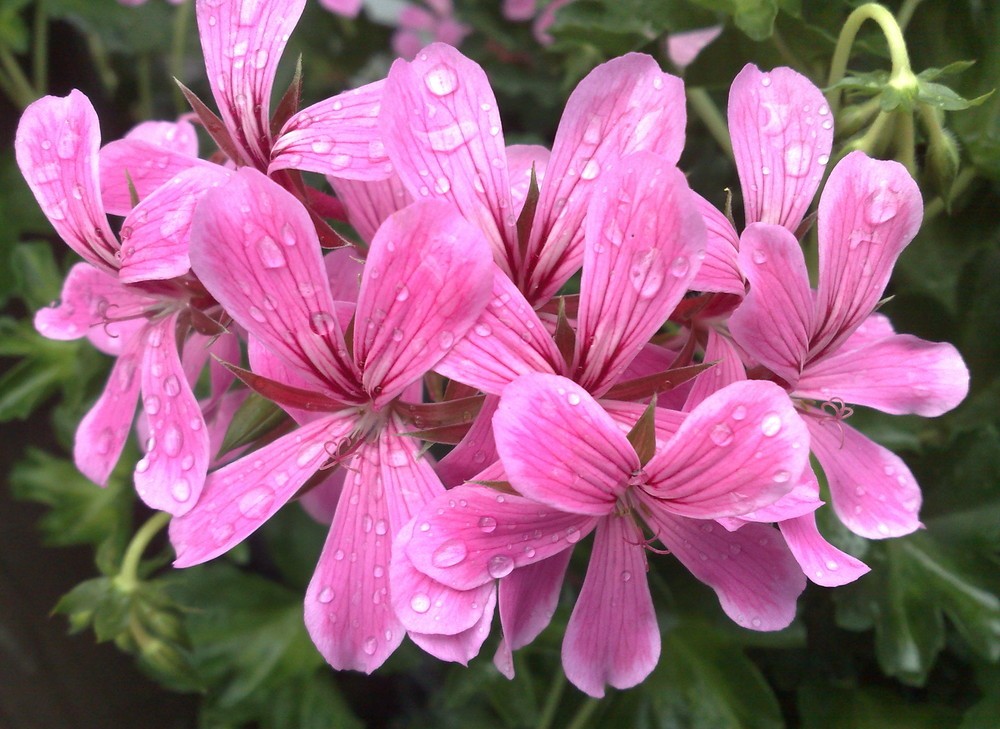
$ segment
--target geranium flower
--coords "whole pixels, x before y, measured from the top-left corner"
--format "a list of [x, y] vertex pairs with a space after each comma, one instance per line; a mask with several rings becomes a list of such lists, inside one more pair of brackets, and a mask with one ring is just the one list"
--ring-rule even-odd
[[[487, 304], [491, 262], [483, 236], [443, 202], [420, 202], [388, 218], [372, 240], [358, 295], [350, 346], [343, 336], [344, 324], [332, 297], [315, 230], [305, 209], [289, 193], [257, 171], [245, 167], [225, 187], [207, 196], [196, 212], [192, 248], [195, 271], [228, 312], [251, 335], [251, 346], [267, 351], [254, 356], [273, 375], [281, 367], [290, 374], [281, 383], [268, 379], [271, 396], [314, 414], [292, 432], [210, 474], [197, 508], [170, 524], [179, 567], [197, 564], [223, 553], [258, 528], [324, 466], [342, 464], [349, 470], [325, 546], [306, 596], [306, 624], [319, 650], [334, 667], [373, 671], [398, 647], [404, 633], [389, 604], [390, 543], [417, 509], [444, 489], [427, 460], [420, 457], [419, 442], [410, 436], [399, 397], [455, 345]], [[488, 609], [492, 615], [491, 588], [450, 600], [473, 631]]]

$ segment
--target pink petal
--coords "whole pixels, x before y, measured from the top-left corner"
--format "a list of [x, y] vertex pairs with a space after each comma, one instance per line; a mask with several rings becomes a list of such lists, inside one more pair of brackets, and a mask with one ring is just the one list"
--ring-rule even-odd
[[306, 211], [294, 197], [254, 169], [241, 169], [224, 185], [209, 191], [196, 209], [192, 224], [190, 254], [193, 270], [214, 297], [237, 322], [291, 364], [322, 379], [342, 397], [356, 396], [358, 376], [350, 360], [337, 319], [315, 229]]
[[353, 18], [357, 16], [362, 6], [362, 0], [320, 0], [320, 4], [327, 10], [338, 15], [349, 18]]
[[774, 383], [763, 381], [735, 382], [710, 396], [692, 411], [669, 443], [646, 464], [647, 483], [642, 488], [659, 501], [660, 508], [678, 515], [704, 519], [738, 515], [769, 505], [792, 489], [807, 463], [809, 438], [808, 432], [787, 394]]
[[384, 86], [384, 81], [377, 81], [361, 87], [341, 93], [311, 106], [293, 115], [284, 125], [272, 148], [269, 173], [288, 168], [315, 172], [345, 179], [374, 181], [388, 178], [392, 170], [378, 126], [378, 118]]
[[611, 512], [631, 476], [640, 469], [639, 459], [625, 435], [595, 400], [577, 384], [560, 376], [543, 374], [529, 374], [521, 377], [505, 388], [493, 424], [497, 449], [512, 485], [523, 495], [563, 511], [586, 515], [601, 516]]
[[750, 284], [749, 293], [730, 318], [730, 328], [735, 339], [751, 356], [794, 387], [799, 377], [809, 349], [809, 338], [813, 324], [813, 300], [803, 253], [798, 241], [785, 229], [775, 225], [755, 223], [747, 227], [742, 237], [739, 255], [740, 265]]
[[834, 509], [841, 521], [854, 533], [870, 539], [881, 539], [909, 534], [921, 527], [918, 515], [922, 500], [920, 489], [906, 464], [896, 455], [845, 424], [818, 413], [811, 413], [805, 419], [810, 431], [812, 450], [822, 466], [828, 481]]
[[684, 295], [696, 273], [705, 243], [704, 225], [682, 172], [652, 153], [638, 153], [625, 158], [604, 180], [607, 192], [595, 197], [588, 210], [580, 303], [574, 380], [597, 397], [615, 383], [641, 348], [662, 325]]
[[853, 152], [840, 161], [830, 175], [820, 200], [818, 229], [820, 274], [815, 327], [812, 343], [812, 356], [833, 350], [872, 313], [886, 286], [897, 258], [919, 229], [923, 211], [920, 191], [903, 166], [893, 161], [873, 160], [861, 152]]
[[96, 113], [87, 97], [75, 89], [66, 97], [46, 96], [29, 105], [20, 119], [15, 140], [15, 148], [17, 163], [38, 203], [60, 237], [81, 257], [108, 273], [117, 271], [118, 241], [109, 228], [100, 192], [98, 169], [98, 151], [100, 144], [100, 129]]
[[724, 26], [720, 24], [703, 28], [668, 34], [666, 41], [666, 48], [668, 56], [674, 65], [682, 69], [689, 65], [695, 60], [702, 50], [715, 40], [721, 33]]
[[490, 584], [485, 601], [486, 606], [480, 619], [475, 625], [466, 630], [454, 635], [438, 635], [413, 632], [408, 633], [412, 641], [426, 652], [441, 660], [459, 663], [465, 667], [472, 658], [477, 656], [485, 640], [488, 636], [496, 604], [496, 588]]
[[780, 522], [779, 527], [787, 544], [807, 577], [816, 584], [827, 587], [835, 587], [852, 582], [871, 570], [864, 563], [848, 554], [841, 551], [825, 540], [816, 527], [815, 515], [811, 513], [798, 517]]
[[501, 11], [504, 18], [510, 21], [525, 21], [534, 17], [536, 10], [536, 4], [537, 0], [504, 0]]
[[415, 520], [408, 523], [401, 529], [394, 542], [390, 574], [392, 589], [392, 603], [396, 614], [407, 631], [431, 635], [457, 635], [475, 626], [480, 622], [489, 601], [496, 589], [491, 580], [469, 590], [457, 590], [440, 583], [418, 570], [411, 561], [406, 551], [406, 545], [411, 541]]
[[696, 377], [683, 409], [689, 412], [712, 394], [733, 383], [746, 380], [746, 370], [738, 352], [732, 342], [714, 329], [709, 329], [707, 333], [707, 343], [704, 356], [704, 362], [716, 362], [713, 366]]
[[37, 331], [46, 338], [58, 340], [71, 340], [88, 336], [101, 351], [114, 354], [119, 352], [124, 341], [123, 334], [131, 332], [132, 327], [121, 328], [126, 322], [109, 323], [109, 318], [141, 317], [146, 310], [157, 304], [156, 300], [122, 285], [116, 277], [87, 263], [78, 263], [71, 268], [64, 282], [60, 300], [52, 306], [41, 309], [35, 315], [34, 324]]
[[716, 520], [732, 532], [747, 522], [774, 523], [792, 519], [815, 512], [824, 502], [819, 499], [819, 486], [817, 478], [811, 468], [806, 468], [793, 489], [772, 504], [736, 517]]
[[332, 414], [308, 424], [208, 475], [201, 498], [195, 508], [170, 522], [170, 539], [177, 553], [174, 567], [187, 567], [207, 561], [227, 551], [251, 534], [270, 518], [327, 461], [339, 442], [348, 435], [356, 423], [353, 415]]
[[593, 550], [583, 587], [567, 626], [562, 648], [562, 662], [567, 678], [582, 691], [597, 698], [603, 697], [606, 683], [623, 690], [639, 683], [655, 668], [660, 652], [660, 635], [646, 577], [646, 558], [641, 535], [633, 521], [620, 517], [608, 517], [599, 522]]
[[503, 636], [494, 659], [495, 665], [509, 678], [513, 677], [512, 651], [527, 645], [547, 627], [557, 607], [565, 573], [573, 550], [566, 549], [549, 558], [515, 570], [499, 584], [499, 596], [500, 614]]
[[359, 450], [352, 464], [358, 478], [348, 478], [318, 564], [306, 593], [305, 604], [305, 623], [316, 647], [328, 662], [337, 670], [352, 669], [370, 673], [382, 664], [401, 643], [404, 631], [391, 606], [389, 570], [392, 536], [388, 529], [388, 501], [376, 486], [379, 475], [379, 458], [368, 444]]
[[398, 174], [414, 198], [437, 197], [453, 203], [467, 220], [482, 230], [491, 247], [496, 262], [509, 274], [516, 269], [519, 256], [504, 143], [497, 103], [485, 74], [480, 66], [449, 46], [437, 42], [422, 50], [411, 63], [397, 60], [390, 70], [386, 88], [386, 101], [380, 121], [388, 150]]
[[[360, 290], [360, 284], [364, 267], [356, 249], [349, 247], [344, 247], [327, 252], [324, 256], [324, 263], [330, 285], [332, 298], [337, 302], [338, 316], [341, 322], [341, 326], [346, 329], [354, 315], [354, 306], [347, 309], [340, 306], [340, 302], [350, 302], [356, 304]], [[341, 311], [350, 313], [341, 315]]]
[[698, 210], [701, 214], [706, 228], [706, 238], [705, 257], [691, 285], [692, 290], [735, 294], [742, 297], [745, 291], [745, 285], [738, 261], [739, 237], [730, 221], [706, 199], [696, 193], [692, 193]]
[[435, 367], [436, 371], [451, 379], [470, 385], [486, 393], [499, 394], [504, 387], [520, 375], [532, 372], [556, 373], [565, 369], [564, 361], [548, 331], [535, 312], [507, 276], [499, 268], [493, 267], [492, 297], [472, 328]]
[[726, 614], [739, 625], [745, 628], [763, 631], [779, 630], [788, 626], [795, 617], [796, 601], [806, 582], [801, 569], [778, 532], [771, 527], [759, 524], [747, 524], [735, 532], [729, 532], [712, 522], [680, 518], [656, 511], [652, 525], [657, 532], [657, 537], [695, 577], [709, 586], [715, 591]]
[[202, 160], [183, 152], [165, 147], [145, 139], [129, 137], [109, 143], [102, 148], [99, 156], [101, 193], [107, 213], [126, 216], [133, 207], [130, 179], [140, 202], [178, 174], [190, 169], [220, 169], [219, 165]]
[[363, 385], [377, 407], [389, 402], [436, 364], [473, 325], [487, 303], [493, 268], [489, 251], [480, 232], [468, 223], [449, 205], [441, 201], [421, 201], [393, 214], [381, 227], [373, 240], [366, 262], [356, 314], [354, 334], [354, 358], [363, 374]]
[[557, 511], [521, 496], [499, 493], [487, 487], [467, 484], [454, 488], [430, 502], [417, 517], [411, 539], [406, 545], [406, 553], [415, 568], [435, 580], [458, 590], [468, 590], [507, 576], [515, 569], [540, 561], [569, 548], [589, 533], [596, 523], [596, 519]]
[[225, 183], [232, 173], [219, 166], [191, 168], [180, 173], [141, 201], [126, 217], [121, 230], [123, 244], [119, 276], [123, 283], [168, 279], [183, 275], [191, 268], [188, 254], [191, 220], [195, 207], [207, 190]]
[[246, 159], [233, 162], [253, 165], [266, 171], [270, 156], [270, 97], [278, 63], [290, 34], [297, 24], [305, 5], [305, 0], [276, 0], [264, 3], [198, 3], [196, 13], [208, 80], [220, 111], [220, 115], [237, 147], [244, 153]]
[[492, 428], [492, 418], [500, 399], [494, 395], [488, 395], [467, 434], [454, 448], [438, 462], [437, 473], [446, 487], [451, 487], [470, 479], [488, 465], [498, 459]]
[[667, 164], [677, 164], [683, 145], [686, 116], [683, 83], [679, 78], [663, 73], [652, 57], [631, 53], [598, 66], [579, 83], [567, 103], [554, 142], [528, 246], [527, 261], [535, 261], [525, 293], [532, 304], [547, 301], [580, 266], [583, 258], [583, 222], [591, 195], [603, 185], [604, 176], [628, 153], [647, 150], [661, 155]]
[[788, 68], [782, 67], [763, 73], [754, 65], [748, 64], [735, 78], [730, 91], [728, 114], [732, 143], [745, 204], [747, 224], [758, 222], [777, 224], [794, 233], [808, 208], [823, 177], [831, 150], [833, 135], [833, 118], [821, 92], [807, 78]]
[[797, 396], [826, 401], [833, 398], [874, 408], [893, 414], [913, 413], [929, 417], [940, 415], [956, 407], [968, 393], [969, 373], [960, 354], [951, 344], [929, 342], [910, 335], [892, 335], [859, 349], [840, 351], [808, 366], [794, 390]]
[[144, 141], [180, 154], [194, 158], [198, 158], [198, 142], [197, 133], [193, 124], [189, 120], [181, 118], [177, 122], [163, 121], [148, 121], [139, 123], [125, 135], [125, 139]]
[[402, 434], [409, 429], [398, 416], [392, 416], [378, 437], [380, 471], [379, 482], [388, 496], [389, 523], [391, 534], [396, 534], [428, 503], [443, 492], [444, 488], [434, 470], [431, 458], [424, 454], [419, 440]]
[[119, 458], [128, 436], [135, 412], [141, 380], [135, 375], [142, 357], [144, 330], [140, 330], [126, 341], [112, 369], [106, 386], [100, 397], [82, 419], [76, 431], [74, 446], [74, 461], [78, 469], [88, 478], [98, 484], [104, 486]]
[[[247, 353], [251, 369], [256, 374], [285, 385], [307, 391], [323, 391], [324, 382], [310, 372], [288, 364], [284, 359], [274, 353], [254, 335], [247, 335]], [[323, 416], [320, 412], [279, 404], [297, 423], [304, 424]], [[237, 356], [235, 360], [224, 360], [232, 364], [238, 364], [240, 360]]]
[[148, 420], [149, 432], [144, 456], [136, 466], [134, 477], [137, 493], [147, 506], [179, 516], [189, 511], [198, 501], [209, 465], [209, 436], [201, 410], [183, 370], [177, 349], [176, 332], [179, 313], [165, 318], [146, 327], [141, 376], [143, 410]]
[[343, 201], [348, 211], [348, 220], [365, 242], [371, 242], [379, 226], [393, 213], [409, 205], [413, 201], [399, 178], [394, 174], [384, 180], [370, 181], [347, 180], [330, 176], [328, 180], [339, 199]]

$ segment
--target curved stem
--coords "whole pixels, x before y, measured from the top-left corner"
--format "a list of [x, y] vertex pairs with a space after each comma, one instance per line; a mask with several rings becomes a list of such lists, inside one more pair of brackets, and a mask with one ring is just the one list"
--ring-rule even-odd
[[[889, 49], [892, 68], [889, 83], [902, 89], [916, 84], [916, 79], [911, 69], [907, 50], [900, 26], [890, 11], [883, 6], [876, 3], [868, 3], [855, 9], [847, 18], [839, 36], [832, 60], [828, 86], [832, 86], [840, 81], [844, 76], [852, 47], [859, 28], [867, 20], [872, 20], [879, 25], [885, 37]], [[839, 89], [828, 91], [828, 103], [834, 114], [839, 109], [841, 93]]]
[[[966, 167], [959, 172], [951, 186], [950, 197], [953, 199], [962, 193], [977, 177], [975, 169], [970, 167]], [[924, 211], [923, 223], [925, 226], [927, 222], [945, 211], [946, 207], [944, 200], [940, 197], [936, 197], [930, 202], [926, 204]]]
[[128, 592], [135, 588], [139, 581], [138, 576], [138, 569], [142, 556], [153, 537], [168, 523], [171, 515], [166, 512], [160, 512], [152, 516], [136, 533], [126, 550], [119, 573], [115, 579], [116, 584], [124, 591]]
[[565, 729], [583, 729], [593, 713], [599, 705], [599, 700], [589, 697], [581, 706], [571, 721]]
[[688, 87], [685, 92], [691, 108], [704, 124], [713, 138], [730, 159], [733, 160], [733, 151], [728, 126], [724, 117], [706, 90], [702, 88]]
[[6, 46], [0, 44], [0, 62], [5, 82], [4, 87], [13, 102], [22, 109], [26, 107], [38, 98], [38, 95], [18, 64], [14, 56]]
[[555, 716], [555, 714], [567, 683], [564, 672], [558, 670], [555, 677], [551, 685], [539, 720], [536, 729], [549, 729]]

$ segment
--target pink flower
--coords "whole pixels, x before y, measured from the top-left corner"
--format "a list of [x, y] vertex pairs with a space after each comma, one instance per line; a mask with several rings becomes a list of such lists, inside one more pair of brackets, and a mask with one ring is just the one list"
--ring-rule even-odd
[[[833, 139], [833, 119], [822, 93], [805, 77], [788, 68], [778, 68], [764, 73], [749, 63], [737, 76], [731, 86], [728, 111], [730, 132], [744, 203], [747, 225], [759, 222], [778, 224], [793, 233], [797, 231], [826, 171]], [[706, 201], [699, 202], [709, 233], [705, 260], [693, 289], [743, 295], [746, 286], [738, 262], [739, 236], [729, 221]]]
[[411, 59], [428, 43], [439, 42], [456, 47], [472, 32], [472, 28], [454, 18], [454, 10], [451, 0], [438, 0], [428, 3], [430, 10], [411, 4], [405, 4], [400, 12], [397, 23], [397, 31], [393, 34], [392, 47], [396, 54], [402, 58]]
[[[209, 194], [197, 210], [191, 247], [195, 271], [233, 319], [250, 333], [251, 365], [267, 378], [272, 396], [299, 409], [300, 428], [210, 474], [202, 499], [194, 510], [171, 523], [170, 534], [178, 555], [176, 567], [197, 564], [221, 554], [257, 529], [325, 465], [344, 464], [348, 472], [325, 547], [306, 596], [306, 624], [320, 651], [334, 667], [372, 671], [400, 644], [404, 633], [389, 605], [389, 564], [391, 539], [423, 504], [444, 490], [427, 460], [420, 457], [419, 441], [404, 434], [410, 427], [398, 399], [462, 337], [486, 304], [491, 263], [482, 236], [442, 202], [421, 202], [391, 216], [376, 232], [365, 265], [353, 318], [352, 344], [343, 339], [352, 308], [338, 305], [332, 297], [315, 230], [305, 209], [288, 193], [255, 170], [242, 169], [227, 186]], [[450, 601], [474, 629], [491, 605], [491, 588]], [[467, 596], [476, 610], [461, 601]]]
[[[683, 147], [685, 110], [681, 80], [662, 72], [651, 57], [631, 54], [599, 66], [580, 83], [567, 103], [550, 156], [537, 148], [522, 148], [509, 157], [504, 142], [496, 101], [482, 68], [450, 47], [435, 43], [419, 53], [413, 62], [397, 61], [389, 72], [380, 122], [387, 151], [404, 186], [414, 198], [441, 198], [449, 201], [487, 236], [498, 265], [534, 305], [545, 303], [580, 266], [583, 256], [583, 221], [590, 199], [623, 156], [638, 151], [652, 151], [662, 156], [668, 164], [675, 164]], [[529, 235], [520, 241], [516, 223], [518, 215], [510, 181], [521, 181], [534, 160], [545, 164], [545, 175]]]
[[[34, 322], [39, 332], [48, 338], [71, 339], [87, 336], [101, 350], [118, 357], [104, 392], [79, 425], [74, 446], [75, 462], [83, 474], [103, 485], [123, 450], [141, 390], [149, 427], [147, 454], [134, 473], [137, 491], [149, 506], [178, 514], [188, 511], [198, 498], [208, 466], [209, 442], [203, 417], [178, 354], [192, 324], [189, 316], [215, 305], [188, 273], [187, 238], [191, 210], [200, 193], [225, 179], [228, 173], [214, 165], [192, 167], [149, 195], [127, 213], [121, 233], [128, 243], [123, 249], [109, 227], [102, 198], [98, 160], [100, 133], [96, 114], [85, 96], [75, 91], [64, 98], [46, 97], [29, 106], [20, 121], [15, 144], [18, 163], [38, 202], [61, 238], [88, 262], [75, 265], [65, 283], [60, 305], [39, 311]], [[183, 129], [166, 123], [159, 131]], [[139, 133], [153, 133], [149, 127]]]
[[[791, 559], [776, 533], [764, 525], [748, 525], [728, 535], [712, 519], [745, 513], [774, 501], [787, 491], [807, 463], [808, 433], [784, 393], [770, 382], [741, 382], [713, 395], [687, 416], [647, 462], [642, 461], [616, 421], [579, 385], [556, 375], [528, 374], [506, 387], [493, 423], [506, 477], [521, 496], [472, 485], [460, 486], [432, 501], [417, 518], [404, 552], [419, 571], [457, 590], [475, 589], [563, 554], [593, 529], [597, 532], [590, 566], [563, 642], [563, 665], [569, 679], [586, 693], [602, 697], [606, 683], [623, 689], [639, 682], [655, 667], [661, 641], [647, 584], [642, 522], [685, 565], [717, 591], [727, 614], [744, 627], [767, 630], [785, 627], [794, 616], [794, 601], [805, 585], [800, 572], [783, 568]], [[543, 605], [553, 585], [558, 589], [567, 556], [551, 561], [542, 574], [525, 571]], [[529, 588], [523, 582], [510, 585], [522, 592]], [[753, 558], [734, 559], [745, 549]], [[523, 605], [515, 621], [525, 623]]]
[[842, 422], [851, 412], [846, 403], [858, 404], [897, 414], [939, 415], [956, 406], [968, 392], [968, 372], [956, 348], [894, 333], [887, 319], [873, 313], [888, 282], [894, 262], [919, 228], [923, 208], [919, 190], [904, 168], [895, 162], [874, 160], [857, 151], [844, 158], [831, 173], [819, 204], [819, 288], [811, 290], [802, 250], [788, 228], [761, 222], [748, 226], [740, 241], [739, 263], [750, 285], [749, 294], [728, 322], [735, 340], [764, 371], [755, 376], [772, 377], [785, 385], [792, 396], [824, 405], [804, 407], [815, 453], [829, 481], [835, 511], [849, 529], [868, 538], [899, 536], [919, 528], [920, 489], [901, 459]]
[[673, 64], [681, 70], [692, 63], [706, 46], [712, 43], [721, 33], [723, 29], [723, 25], [714, 25], [708, 27], [668, 34], [665, 44], [668, 56]]

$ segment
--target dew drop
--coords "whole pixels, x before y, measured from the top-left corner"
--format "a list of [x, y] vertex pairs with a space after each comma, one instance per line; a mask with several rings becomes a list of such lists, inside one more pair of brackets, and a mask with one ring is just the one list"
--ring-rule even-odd
[[174, 375], [170, 375], [164, 382], [163, 388], [165, 393], [169, 396], [174, 397], [178, 395], [181, 389], [178, 377]]
[[434, 188], [438, 194], [446, 194], [451, 190], [451, 186], [450, 181], [444, 176], [437, 178]]
[[739, 405], [731, 412], [731, 417], [736, 421], [741, 421], [745, 419], [747, 415], [747, 409], [744, 405]]
[[210, 530], [210, 535], [215, 544], [220, 546], [226, 544], [230, 540], [234, 533], [234, 527], [228, 523], [224, 523], [215, 527]]
[[571, 406], [575, 406], [581, 403], [581, 398], [579, 394], [575, 392], [570, 392], [567, 397], [567, 401]]
[[439, 152], [451, 152], [471, 139], [478, 133], [478, 126], [472, 121], [463, 121], [454, 123], [446, 127], [428, 132], [428, 141], [432, 149]]
[[661, 289], [663, 281], [663, 275], [658, 265], [659, 251], [655, 249], [638, 250], [633, 256], [629, 272], [630, 283], [639, 295], [640, 298], [649, 299], [656, 295]]
[[826, 568], [831, 571], [835, 571], [839, 569], [839, 563], [832, 559], [826, 561]]
[[252, 489], [245, 494], [238, 502], [238, 509], [246, 518], [257, 519], [263, 516], [268, 512], [274, 501], [274, 492], [268, 487], [261, 486]]
[[632, 575], [631, 572], [626, 570], [621, 573], [621, 577], [623, 582], [628, 582], [632, 579]]
[[416, 593], [411, 599], [410, 606], [413, 611], [420, 614], [424, 614], [430, 609], [431, 603], [429, 596], [423, 593]]
[[286, 259], [281, 249], [275, 241], [269, 235], [265, 235], [257, 241], [257, 249], [262, 265], [266, 268], [273, 269], [280, 268], [286, 265]]
[[478, 524], [481, 531], [488, 534], [494, 532], [497, 526], [497, 522], [495, 518], [488, 516], [484, 516], [479, 519]]
[[184, 471], [189, 471], [193, 468], [195, 459], [193, 455], [188, 454], [183, 457], [181, 464], [181, 469]]
[[761, 618], [755, 617], [751, 620], [751, 625], [756, 628], [759, 628], [762, 624]]
[[258, 49], [254, 55], [253, 64], [256, 69], [262, 69], [267, 63], [269, 55], [268, 51], [265, 49]]
[[829, 156], [825, 154], [822, 154], [817, 157], [817, 164], [823, 166], [829, 163]]
[[502, 578], [510, 574], [514, 568], [514, 561], [510, 556], [499, 554], [490, 558], [487, 564], [487, 570], [490, 576], [496, 579]]
[[155, 415], [159, 413], [161, 406], [160, 398], [156, 395], [150, 395], [145, 397], [143, 401], [144, 409], [148, 415]]
[[439, 64], [426, 73], [424, 78], [424, 82], [428, 90], [436, 96], [443, 97], [451, 94], [455, 92], [459, 86], [459, 80], [457, 74], [451, 67], [444, 64]]
[[446, 350], [451, 348], [454, 343], [454, 335], [449, 331], [442, 331], [438, 338], [440, 348]]
[[171, 488], [171, 493], [175, 500], [179, 502], [186, 502], [191, 496], [191, 488], [189, 482], [185, 479], [182, 478], [175, 482]]
[[586, 180], [593, 180], [598, 176], [601, 170], [599, 163], [593, 159], [589, 159], [584, 166], [580, 174], [581, 179]]
[[712, 442], [719, 446], [726, 446], [733, 442], [733, 432], [729, 425], [725, 423], [717, 423], [712, 429], [709, 434]]
[[869, 195], [866, 201], [865, 217], [870, 224], [881, 224], [897, 216], [899, 206], [897, 195], [886, 188], [887, 183], [883, 183], [880, 187]]
[[461, 540], [453, 539], [445, 542], [438, 547], [433, 553], [431, 559], [434, 566], [441, 568], [445, 568], [454, 566], [462, 562], [467, 557], [467, 549], [465, 544]]
[[773, 476], [773, 481], [776, 483], [787, 483], [790, 479], [791, 475], [788, 471], [782, 470], [778, 470]]
[[263, 323], [267, 321], [267, 318], [265, 314], [261, 309], [256, 306], [251, 306], [249, 309], [249, 313], [252, 319], [253, 319], [259, 323]]
[[329, 312], [320, 310], [312, 313], [310, 317], [310, 328], [316, 334], [321, 336], [327, 334], [332, 334], [335, 330], [335, 319]]
[[366, 638], [363, 644], [363, 650], [365, 654], [371, 656], [376, 652], [377, 646], [377, 640], [374, 636], [370, 636]]
[[769, 74], [764, 74], [761, 79], [761, 85], [764, 87], [769, 87], [771, 84], [771, 79]]
[[682, 278], [689, 272], [690, 268], [689, 259], [685, 256], [678, 256], [671, 265], [670, 272], [675, 278]]
[[400, 302], [405, 301], [409, 298], [409, 291], [408, 287], [404, 284], [400, 284], [397, 290], [396, 294], [395, 299]]
[[317, 457], [324, 449], [324, 445], [321, 443], [314, 443], [307, 444], [299, 453], [296, 462], [299, 467], [305, 467]]
[[327, 154], [332, 148], [332, 142], [325, 138], [321, 138], [311, 143], [311, 151], [317, 154]]
[[573, 544], [579, 542], [582, 536], [578, 528], [574, 527], [569, 527], [566, 532], [565, 538], [568, 543]]
[[328, 604], [334, 600], [335, 594], [332, 588], [328, 586], [323, 588], [318, 597], [318, 601], [323, 604]]
[[755, 264], [762, 265], [767, 262], [767, 257], [764, 251], [760, 249], [755, 249], [752, 253], [752, 259]]
[[788, 176], [795, 177], [801, 177], [806, 174], [811, 155], [806, 147], [800, 144], [795, 143], [790, 145], [785, 151], [784, 161], [785, 171]]
[[492, 331], [488, 324], [482, 323], [478, 323], [474, 328], [475, 333], [479, 336], [486, 337], [490, 335]]
[[776, 435], [780, 430], [782, 426], [782, 422], [780, 416], [776, 413], [771, 412], [766, 414], [763, 418], [761, 424], [761, 430], [764, 435], [770, 437]]

